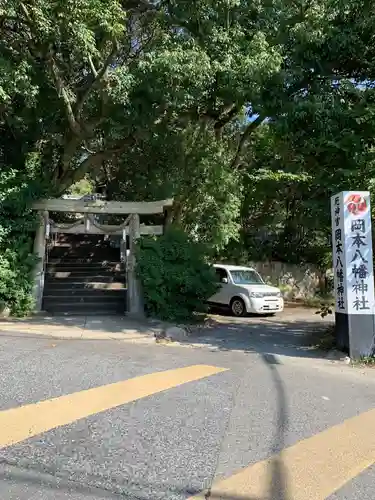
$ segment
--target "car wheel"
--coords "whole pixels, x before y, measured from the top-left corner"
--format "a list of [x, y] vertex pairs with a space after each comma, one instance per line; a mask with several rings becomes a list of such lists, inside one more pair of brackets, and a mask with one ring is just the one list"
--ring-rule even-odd
[[236, 297], [232, 299], [230, 304], [230, 308], [232, 315], [237, 317], [241, 317], [245, 316], [246, 312], [246, 307], [244, 302], [241, 298], [237, 297]]

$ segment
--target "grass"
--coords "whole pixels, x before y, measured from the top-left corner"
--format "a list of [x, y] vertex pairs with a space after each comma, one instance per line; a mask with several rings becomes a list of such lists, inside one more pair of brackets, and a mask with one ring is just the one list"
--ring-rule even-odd
[[363, 356], [357, 360], [352, 360], [351, 363], [353, 366], [364, 367], [362, 366], [374, 368], [375, 366], [375, 355], [370, 355], [372, 356]]

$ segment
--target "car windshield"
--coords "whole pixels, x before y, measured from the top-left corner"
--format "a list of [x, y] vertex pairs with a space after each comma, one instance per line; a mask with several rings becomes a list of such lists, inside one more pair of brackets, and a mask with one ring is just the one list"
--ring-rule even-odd
[[264, 282], [260, 275], [254, 270], [249, 270], [243, 269], [245, 270], [231, 270], [231, 275], [234, 283], [237, 284], [249, 285], [254, 284], [264, 284]]

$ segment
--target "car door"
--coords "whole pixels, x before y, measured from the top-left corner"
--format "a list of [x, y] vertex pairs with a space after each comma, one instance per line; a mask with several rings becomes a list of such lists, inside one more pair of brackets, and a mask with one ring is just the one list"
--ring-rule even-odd
[[[209, 302], [220, 304], [229, 305], [228, 298], [228, 287], [230, 287], [229, 282], [229, 278], [226, 269], [217, 267], [216, 266], [215, 271], [218, 281], [220, 284], [220, 288], [209, 300]], [[227, 283], [222, 282], [226, 279]]]

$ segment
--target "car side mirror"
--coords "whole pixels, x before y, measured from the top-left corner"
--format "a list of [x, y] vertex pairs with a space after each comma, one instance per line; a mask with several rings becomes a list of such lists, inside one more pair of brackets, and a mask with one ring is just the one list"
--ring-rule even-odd
[[229, 283], [228, 282], [228, 278], [224, 277], [225, 278], [222, 278], [221, 282], [225, 284]]

